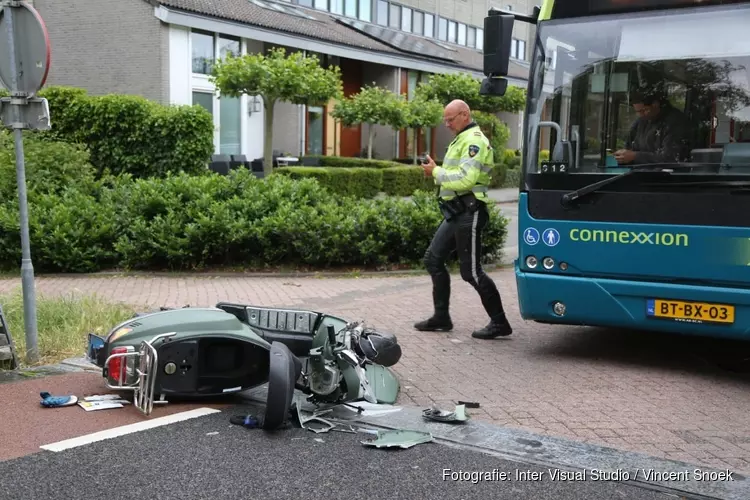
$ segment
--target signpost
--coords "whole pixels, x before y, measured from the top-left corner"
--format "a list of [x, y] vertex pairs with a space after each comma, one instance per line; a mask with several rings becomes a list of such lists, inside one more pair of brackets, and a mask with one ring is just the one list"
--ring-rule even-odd
[[4, 9], [0, 13], [0, 83], [11, 92], [10, 97], [0, 99], [0, 116], [4, 125], [13, 130], [15, 148], [22, 249], [22, 260], [21, 264], [27, 363], [34, 363], [39, 359], [34, 274], [30, 248], [29, 225], [22, 130], [46, 130], [50, 128], [48, 103], [45, 99], [34, 96], [44, 85], [50, 68], [50, 48], [49, 37], [45, 24], [38, 12], [25, 1], [13, 0], [0, 0], [0, 6]]

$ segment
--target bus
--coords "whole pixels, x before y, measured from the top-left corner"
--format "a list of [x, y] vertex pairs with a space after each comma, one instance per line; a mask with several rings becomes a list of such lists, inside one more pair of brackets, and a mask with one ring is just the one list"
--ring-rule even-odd
[[535, 32], [523, 122], [523, 138], [518, 218], [519, 257], [514, 264], [521, 317], [541, 323], [609, 327], [750, 340], [750, 30], [750, 2], [705, 0], [546, 0], [529, 16], [491, 9], [484, 21], [484, 78], [480, 92], [484, 95], [504, 95], [513, 27], [520, 22], [531, 24]]

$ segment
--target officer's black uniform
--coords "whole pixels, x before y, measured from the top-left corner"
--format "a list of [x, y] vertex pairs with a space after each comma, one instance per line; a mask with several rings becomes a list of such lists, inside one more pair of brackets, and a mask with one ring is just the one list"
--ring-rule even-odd
[[[444, 218], [434, 236], [425, 254], [424, 263], [432, 278], [433, 286], [433, 300], [435, 311], [434, 316], [413, 325], [419, 331], [448, 331], [454, 327], [449, 313], [450, 289], [450, 276], [446, 267], [446, 262], [450, 254], [455, 251], [459, 254], [461, 278], [473, 286], [480, 296], [483, 305], [490, 318], [490, 323], [482, 329], [472, 333], [472, 337], [487, 339], [512, 334], [512, 329], [505, 315], [500, 295], [494, 281], [483, 271], [480, 260], [482, 252], [481, 234], [489, 220], [489, 212], [485, 203], [470, 192], [463, 194], [459, 192], [455, 198], [439, 201]], [[472, 122], [458, 134], [449, 148], [453, 147], [462, 135], [471, 132], [486, 140], [476, 123]], [[481, 192], [486, 191], [487, 186], [474, 186]], [[474, 156], [471, 148], [476, 146], [468, 146], [468, 156]], [[456, 145], [460, 150], [464, 147]]]

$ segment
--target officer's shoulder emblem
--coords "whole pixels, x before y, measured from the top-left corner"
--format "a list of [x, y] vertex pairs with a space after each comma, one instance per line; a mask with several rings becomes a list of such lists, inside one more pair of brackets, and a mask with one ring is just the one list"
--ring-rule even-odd
[[473, 157], [474, 156], [480, 151], [480, 147], [477, 145], [470, 145], [468, 149], [469, 153], [469, 156]]

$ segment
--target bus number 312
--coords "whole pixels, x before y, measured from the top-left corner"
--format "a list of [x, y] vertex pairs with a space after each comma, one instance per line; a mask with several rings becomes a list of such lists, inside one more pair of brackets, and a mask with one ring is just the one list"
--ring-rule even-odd
[[546, 174], [564, 174], [568, 172], [568, 164], [565, 162], [556, 162], [543, 161], [541, 164], [541, 173]]

